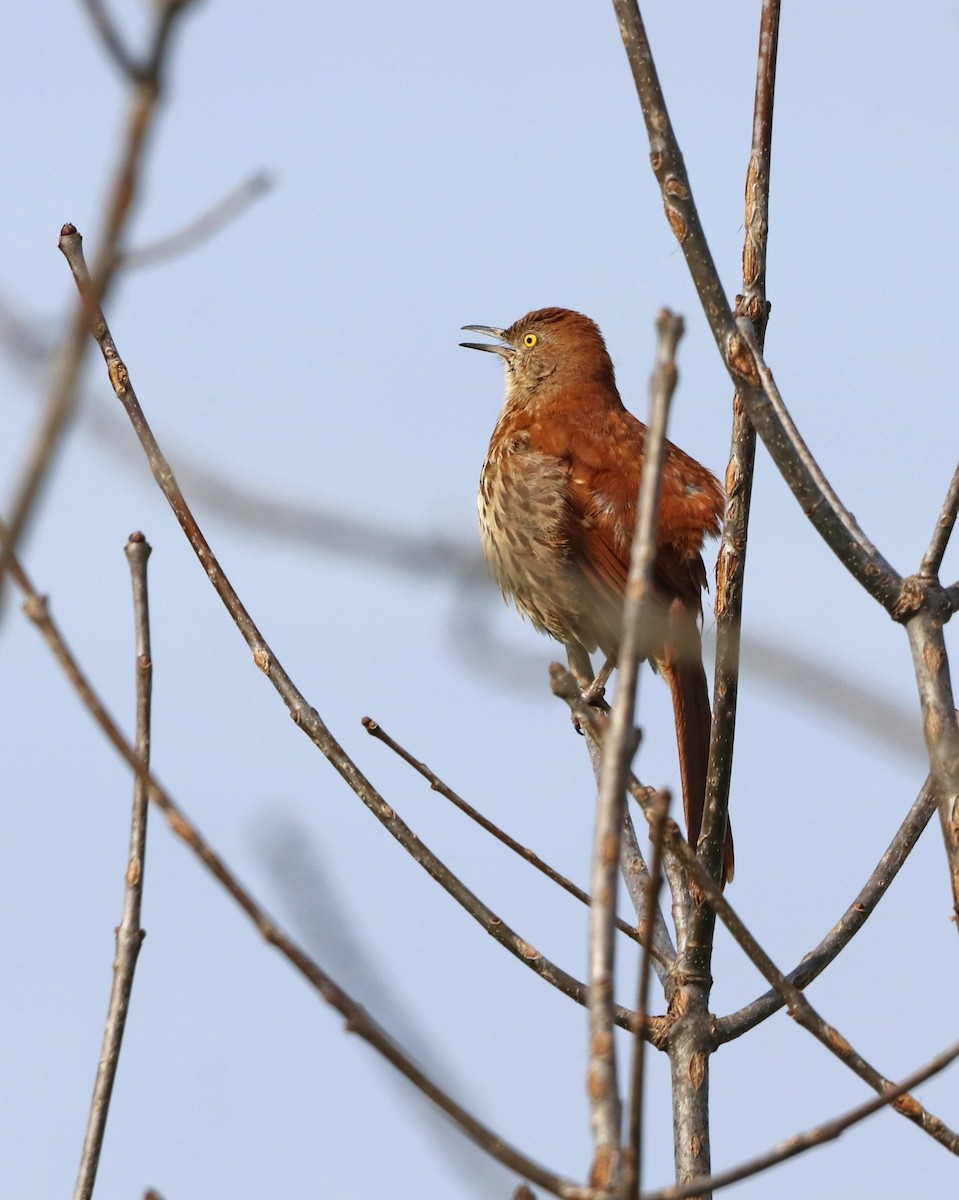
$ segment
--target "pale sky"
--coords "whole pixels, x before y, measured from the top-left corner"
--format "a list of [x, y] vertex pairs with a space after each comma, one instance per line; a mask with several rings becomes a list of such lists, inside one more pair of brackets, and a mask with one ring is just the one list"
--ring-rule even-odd
[[[480, 563], [474, 492], [504, 387], [497, 360], [459, 350], [462, 324], [507, 325], [529, 309], [557, 304], [588, 312], [604, 330], [626, 404], [644, 415], [656, 310], [666, 304], [687, 316], [670, 437], [722, 475], [728, 450], [730, 389], [659, 201], [639, 110], [611, 5], [575, 0], [258, 5], [207, 0], [183, 21], [129, 244], [139, 246], [180, 228], [257, 170], [269, 171], [275, 186], [230, 227], [185, 256], [125, 275], [107, 314], [147, 415], [229, 577], [299, 687], [406, 822], [511, 927], [574, 975], [585, 976], [585, 912], [461, 817], [359, 725], [367, 713], [492, 819], [583, 885], [588, 876], [594, 786], [584, 746], [548, 686], [548, 665], [561, 651], [502, 606]], [[23, 561], [115, 715], [132, 729], [133, 646], [125, 540], [137, 528], [149, 538], [155, 675], [153, 761], [155, 772], [269, 910], [462, 1102], [539, 1162], [581, 1180], [589, 1165], [584, 1011], [506, 954], [395, 844], [300, 733], [258, 671], [182, 536], [91, 353], [84, 404], [23, 550]], [[783, 12], [773, 158], [767, 357], [796, 422], [838, 493], [899, 572], [918, 568], [956, 461], [957, 408], [951, 363], [959, 274], [951, 230], [959, 157], [959, 5], [932, 1], [910, 19], [901, 4], [803, 2]], [[147, 854], [142, 951], [96, 1196], [133, 1198], [152, 1185], [168, 1200], [280, 1197], [508, 1197], [518, 1181], [475, 1151], [295, 976], [157, 818]], [[927, 774], [907, 638], [830, 555], [760, 448], [746, 596], [746, 652], [732, 798], [738, 870], [729, 898], [781, 968], [790, 969], [837, 921], [883, 852]], [[131, 780], [75, 699], [15, 601], [0, 616], [0, 706], [4, 719], [3, 948], [0, 1195], [35, 1200], [71, 1194], [99, 1049], [125, 862]], [[74, 293], [56, 236], [72, 220], [94, 248], [127, 100], [79, 4], [60, 0], [11, 10], [0, 43], [0, 149], [6, 177], [0, 299], [52, 346]], [[878, 910], [809, 998], [888, 1077], [904, 1076], [957, 1037], [958, 958], [942, 839], [935, 820]], [[666, 96], [714, 256], [730, 296], [738, 291], [759, 3], [644, 5]], [[781, 1013], [712, 1059], [713, 1163], [723, 1168], [869, 1098], [866, 1087]], [[936, 1195], [955, 1187], [955, 1160], [912, 1125], [887, 1111], [833, 1144], [734, 1189], [735, 1196]], [[0, 465], [5, 509], [45, 391], [6, 320], [0, 371]], [[667, 690], [647, 672], [641, 682], [639, 773], [646, 782], [678, 787]], [[645, 1185], [672, 1181], [667, 1064], [651, 1062]], [[737, 948], [719, 934], [712, 1007], [724, 1015], [766, 989]], [[956, 1068], [918, 1091], [931, 1111], [957, 1127]], [[264, 496], [327, 520], [263, 531]], [[245, 497], [249, 511], [200, 486], [196, 466]], [[632, 1003], [636, 967], [625, 943], [618, 998]], [[837, 692], [835, 677], [860, 686], [859, 699]], [[959, 577], [954, 545], [943, 578]]]

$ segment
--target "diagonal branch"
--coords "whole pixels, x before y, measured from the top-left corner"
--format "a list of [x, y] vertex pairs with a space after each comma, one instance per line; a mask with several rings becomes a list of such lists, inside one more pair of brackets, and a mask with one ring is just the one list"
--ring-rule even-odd
[[41, 633], [79, 697], [113, 746], [128, 764], [153, 803], [162, 811], [173, 833], [185, 843], [248, 916], [266, 942], [278, 950], [327, 1002], [346, 1019], [348, 1032], [355, 1032], [455, 1122], [462, 1132], [503, 1165], [566, 1200], [615, 1200], [609, 1194], [582, 1187], [544, 1168], [521, 1153], [456, 1102], [411, 1060], [387, 1032], [277, 925], [162, 786], [155, 779], [133, 745], [128, 742], [98, 696], [51, 617], [47, 600], [38, 594], [14, 557], [9, 565], [16, 582], [26, 597], [25, 611]]
[[[378, 722], [369, 717], [363, 717], [362, 723], [367, 732], [385, 745], [429, 782], [431, 789], [444, 797], [483, 829], [584, 905], [592, 905], [591, 897], [543, 860], [533, 851], [522, 845], [450, 788], [423, 762], [417, 759], [385, 731]], [[646, 927], [641, 923], [639, 927], [629, 925], [618, 917], [614, 919], [617, 929], [641, 945], [643, 941], [641, 930]], [[673, 957], [666, 954], [661, 942], [657, 940], [650, 951], [663, 968], [668, 969]]]
[[118, 257], [120, 267], [137, 269], [155, 265], [188, 252], [212, 237], [235, 219], [273, 186], [272, 179], [266, 171], [258, 171], [181, 229], [147, 244], [122, 251]]
[[667, 218], [681, 247], [720, 354], [745, 405], [746, 412], [795, 497], [815, 528], [865, 590], [891, 612], [901, 591], [902, 579], [866, 536], [848, 509], [842, 504], [795, 427], [749, 328], [736, 320], [726, 298], [693, 199], [691, 186], [669, 117], [649, 44], [636, 0], [612, 0], [644, 116], [651, 149], [650, 161], [662, 192]]
[[143, 69], [127, 47], [116, 25], [102, 0], [82, 0], [92, 23], [106, 50], [120, 71], [130, 79], [136, 81]]
[[669, 1187], [644, 1194], [642, 1200], [682, 1200], [710, 1193], [765, 1171], [772, 1167], [835, 1139], [885, 1106], [891, 1106], [913, 1089], [942, 1071], [959, 1057], [959, 1043], [955, 1043], [897, 1084], [891, 1085], [880, 1095], [848, 1111], [841, 1116], [825, 1122], [805, 1132], [788, 1137], [767, 1152], [727, 1170], [710, 1176], [692, 1180], [680, 1187]]
[[[864, 886], [840, 919], [821, 942], [803, 957], [800, 963], [787, 977], [796, 987], [805, 989], [836, 957], [865, 923], [887, 891], [936, 809], [936, 799], [931, 780], [927, 779], [903, 823]], [[774, 988], [751, 1003], [716, 1022], [716, 1040], [721, 1044], [739, 1037], [783, 1007], [784, 999]]]
[[[663, 986], [667, 1001], [671, 996], [674, 986], [671, 973], [675, 969], [676, 951], [661, 908], [657, 906], [650, 912], [647, 904], [650, 876], [640, 848], [628, 807], [624, 813], [621, 839], [620, 870], [641, 928], [651, 922], [651, 934], [658, 951], [653, 957], [653, 966]], [[665, 864], [668, 881], [673, 894], [672, 912], [680, 945], [686, 929], [686, 914], [691, 904], [685, 877], [672, 859], [668, 858]], [[601, 778], [603, 754], [600, 738], [586, 736], [586, 744], [597, 788]], [[558, 664], [551, 664], [550, 670], [552, 691], [557, 692], [556, 672], [565, 680], [574, 678]], [[663, 960], [672, 964], [668, 969], [662, 965]]]
[[[674, 822], [666, 821], [663, 833], [665, 848], [677, 856], [691, 879], [740, 947], [761, 973], [783, 998], [790, 1016], [851, 1070], [877, 1092], [883, 1093], [892, 1084], [860, 1055], [843, 1035], [824, 1020], [800, 990], [784, 975], [757, 941], [681, 833]], [[891, 1105], [899, 1114], [906, 1117], [955, 1155], [959, 1156], [959, 1135], [938, 1118], [923, 1108], [912, 1095], [904, 1095]], [[584, 701], [572, 675], [553, 664], [553, 691], [568, 703], [589, 738], [602, 738], [596, 715]], [[630, 792], [639, 803], [648, 822], [652, 823], [656, 813], [649, 792], [632, 776], [629, 782]]]
[[[631, 815], [628, 808], [624, 814], [621, 843], [620, 870], [637, 917], [639, 929], [643, 935], [639, 941], [645, 946], [645, 931], [651, 931], [651, 953], [654, 969], [661, 980], [668, 999], [670, 992], [669, 971], [675, 966], [676, 952], [659, 903], [650, 906], [648, 899], [651, 887], [651, 877], [642, 856]], [[677, 920], [677, 936], [682, 937], [684, 933], [682, 922]]]
[[941, 510], [932, 539], [922, 561], [920, 575], [926, 579], [937, 579], [945, 551], [959, 512], [959, 465], [957, 465]]
[[[93, 331], [108, 367], [111, 382], [146, 453], [152, 471], [206, 573], [253, 654], [254, 663], [265, 673], [287, 706], [291, 716], [358, 797], [407, 852], [500, 943], [537, 974], [579, 1003], [586, 1003], [586, 988], [581, 982], [557, 966], [512, 930], [454, 875], [411, 830], [360, 771], [283, 668], [231, 584], [196, 521], [142, 411], [126, 367], [118, 353], [99, 306], [94, 310]], [[60, 243], [82, 295], [88, 296], [90, 284], [82, 249], [82, 239], [71, 224], [64, 227]], [[616, 1007], [614, 1020], [628, 1029], [631, 1015], [624, 1008]]]

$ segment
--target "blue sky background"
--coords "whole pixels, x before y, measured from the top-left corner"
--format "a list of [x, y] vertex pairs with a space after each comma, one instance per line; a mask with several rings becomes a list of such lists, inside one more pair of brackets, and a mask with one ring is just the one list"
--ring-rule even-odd
[[[461, 324], [506, 325], [530, 309], [556, 303], [589, 312], [605, 331], [626, 403], [644, 413], [656, 310], [667, 304], [688, 318], [670, 436], [721, 474], [728, 454], [730, 388], [662, 211], [612, 6], [576, 0], [261, 5], [207, 0], [182, 23], [130, 245], [177, 230], [257, 169], [270, 171], [276, 186], [236, 223], [188, 255], [125, 275], [107, 316], [148, 416], [230, 578], [293, 678], [400, 815], [508, 924], [575, 975], [585, 974], [585, 913], [454, 812], [359, 725], [367, 713], [487, 814], [579, 882], [588, 878], [593, 783], [584, 747], [547, 685], [555, 648], [502, 607], [478, 560], [475, 485], [503, 390], [498, 362], [459, 350]], [[137, 528], [151, 540], [155, 772], [269, 909], [452, 1091], [531, 1156], [573, 1177], [589, 1168], [584, 1012], [504, 953], [396, 846], [294, 726], [232, 627], [151, 479], [134, 438], [91, 354], [83, 404], [23, 552], [25, 563], [114, 712], [132, 729], [133, 651], [125, 540]], [[953, 358], [959, 275], [952, 231], [958, 152], [959, 6], [804, 2], [783, 13], [773, 159], [767, 357], [794, 417], [835, 488], [898, 571], [917, 568], [957, 460]], [[97, 1195], [108, 1200], [155, 1186], [166, 1199], [281, 1196], [506, 1197], [516, 1183], [431, 1112], [283, 963], [158, 820], [148, 850], [142, 951]], [[738, 876], [729, 897], [778, 963], [788, 970], [833, 926], [878, 859], [926, 776], [907, 640], [829, 554], [760, 450], [746, 598], [746, 654], [733, 794]], [[15, 603], [0, 626], [0, 706], [4, 727], [3, 948], [0, 1193], [28, 1200], [71, 1191], [105, 1013], [127, 840], [129, 774], [93, 728]], [[11, 9], [0, 40], [4, 237], [0, 300], [53, 346], [74, 293], [56, 236], [72, 220], [93, 250], [125, 110], [124, 88], [78, 5], [62, 1]], [[933, 823], [873, 919], [809, 994], [822, 1013], [890, 1078], [907, 1073], [959, 1035], [959, 962], [940, 835]], [[759, 3], [647, 4], [643, 10], [705, 228], [729, 295], [738, 289]], [[782, 1014], [713, 1058], [713, 1163], [723, 1168], [867, 1098], [865, 1087]], [[937, 1194], [955, 1185], [956, 1161], [902, 1118], [885, 1112], [831, 1145], [736, 1189], [736, 1195]], [[6, 321], [0, 368], [0, 467], [7, 506], [45, 387]], [[667, 689], [643, 677], [641, 777], [677, 786]], [[650, 1067], [647, 1185], [672, 1179], [667, 1070], [659, 1055]], [[720, 933], [713, 1007], [722, 1015], [765, 990], [754, 970]], [[340, 542], [257, 529], [264, 495], [330, 516]], [[959, 1125], [955, 1068], [918, 1093], [948, 1124]], [[456, 547], [457, 574], [429, 554], [400, 571], [390, 561], [407, 539]], [[196, 467], [252, 497], [253, 513], [212, 496]], [[146, 30], [146, 6], [121, 15], [131, 40]], [[634, 963], [624, 944], [620, 999], [633, 997]], [[345, 518], [385, 530], [385, 556]], [[781, 652], [825, 671], [812, 684]], [[862, 689], [852, 701], [829, 681], [837, 675]], [[959, 576], [954, 546], [943, 576]]]

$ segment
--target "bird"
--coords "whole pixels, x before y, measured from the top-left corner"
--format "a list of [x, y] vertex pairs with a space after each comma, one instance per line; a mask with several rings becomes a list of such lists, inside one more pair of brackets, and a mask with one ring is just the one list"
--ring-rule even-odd
[[[565, 308], [549, 307], [530, 312], [505, 329], [471, 324], [462, 329], [495, 339], [494, 343], [462, 342], [462, 347], [497, 354], [505, 363], [506, 393], [481, 472], [478, 505], [482, 547], [489, 570], [507, 600], [538, 629], [565, 644], [573, 672], [584, 686], [594, 678], [589, 654], [598, 648], [606, 658], [605, 674], [616, 666], [621, 646], [623, 611], [640, 481], [645, 458], [646, 426], [625, 408], [617, 389], [613, 364], [598, 326], [587, 316]], [[708, 585], [702, 552], [705, 536], [718, 536], [724, 505], [723, 487], [712, 472], [667, 440], [663, 473], [649, 625], [644, 634], [648, 659], [671, 689], [688, 841], [695, 850], [701, 833], [711, 724], [711, 710], [701, 644], [702, 594]], [[732, 881], [734, 867], [733, 836], [727, 823], [722, 882]]]

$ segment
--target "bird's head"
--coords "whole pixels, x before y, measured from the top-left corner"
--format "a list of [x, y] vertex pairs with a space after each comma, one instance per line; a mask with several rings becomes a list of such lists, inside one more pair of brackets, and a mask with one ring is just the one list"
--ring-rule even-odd
[[465, 330], [484, 334], [496, 339], [496, 343], [461, 343], [463, 347], [495, 353], [503, 358], [506, 368], [508, 393], [530, 393], [538, 389], [569, 388], [587, 384], [599, 384], [616, 390], [613, 367], [599, 328], [590, 318], [571, 310], [553, 307], [530, 312], [506, 329], [478, 325], [464, 326]]

